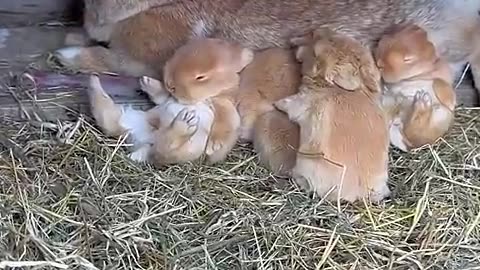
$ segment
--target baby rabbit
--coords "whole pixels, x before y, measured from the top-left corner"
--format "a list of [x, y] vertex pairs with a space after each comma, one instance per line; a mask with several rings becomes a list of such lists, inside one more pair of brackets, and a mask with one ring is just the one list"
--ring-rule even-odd
[[236, 143], [240, 120], [233, 101], [233, 95], [238, 88], [239, 80], [239, 72], [253, 60], [253, 51], [222, 40], [214, 39], [198, 39], [190, 42], [178, 49], [174, 55], [167, 63], [164, 70], [165, 86], [158, 80], [146, 77], [142, 78], [140, 82], [143, 89], [157, 106], [146, 112], [137, 111], [132, 109], [126, 109], [114, 104], [110, 98], [96, 86], [90, 94], [93, 114], [98, 124], [110, 135], [117, 136], [124, 132], [130, 133], [138, 146], [132, 157], [138, 160], [150, 160], [157, 164], [164, 164], [191, 161], [196, 159], [205, 153], [211, 163], [222, 160]]
[[382, 106], [387, 113], [390, 121], [390, 137], [391, 143], [400, 149], [406, 151], [433, 143], [448, 131], [453, 122], [456, 102], [456, 96], [452, 86], [453, 80], [448, 64], [437, 55], [435, 47], [428, 39], [427, 34], [421, 27], [411, 24], [395, 27], [392, 33], [386, 34], [379, 42], [376, 52], [377, 65], [385, 82], [385, 90], [381, 98]]
[[[236, 107], [235, 101], [240, 79], [239, 74], [253, 59], [254, 51], [219, 39], [199, 39], [191, 41], [176, 51], [174, 55], [165, 65], [164, 80], [166, 90], [180, 103], [190, 105], [209, 102], [214, 112], [214, 118], [205, 152], [211, 163], [223, 160], [235, 144], [239, 136], [240, 120]], [[153, 89], [149, 89], [148, 93], [153, 101], [157, 99], [157, 92]]]
[[143, 90], [147, 92], [153, 89], [157, 92], [154, 102], [158, 105], [147, 111], [136, 110], [130, 107], [123, 107], [114, 103], [104, 90], [97, 75], [91, 75], [89, 95], [93, 115], [97, 123], [105, 134], [109, 136], [119, 136], [126, 133], [129, 135], [128, 140], [133, 143], [134, 151], [128, 156], [133, 160], [140, 162], [151, 161], [159, 165], [192, 161], [199, 158], [204, 152], [213, 121], [213, 112], [210, 106], [204, 103], [189, 106], [178, 103], [167, 91], [161, 92], [162, 87], [159, 81], [145, 77], [140, 80], [140, 84]]
[[257, 52], [252, 62], [241, 73], [240, 89], [238, 93], [238, 109], [241, 119], [240, 138], [246, 141], [253, 141], [255, 150], [259, 153], [260, 162], [275, 173], [288, 175], [295, 164], [296, 151], [299, 130], [297, 124], [290, 121], [285, 113], [278, 110], [273, 106], [274, 102], [291, 95], [297, 93], [301, 77], [299, 65], [292, 50], [279, 48], [272, 48]]
[[296, 164], [291, 173], [300, 185], [308, 188], [329, 199], [342, 199], [350, 202], [367, 197], [374, 201], [380, 201], [390, 194], [387, 184], [388, 174], [388, 137], [387, 122], [376, 100], [380, 92], [380, 75], [370, 52], [354, 39], [322, 27], [303, 38], [292, 40], [298, 47], [296, 57], [302, 64], [302, 80], [299, 93], [276, 102], [274, 106], [286, 112], [291, 120], [298, 123], [300, 127], [300, 138]]

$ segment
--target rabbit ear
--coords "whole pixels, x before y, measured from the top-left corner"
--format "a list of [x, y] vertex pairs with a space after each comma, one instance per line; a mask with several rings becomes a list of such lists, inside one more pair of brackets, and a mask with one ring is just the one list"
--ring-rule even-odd
[[381, 75], [379, 70], [373, 65], [365, 65], [360, 67], [360, 77], [362, 78], [364, 86], [371, 92], [374, 93], [380, 93], [381, 91], [381, 85], [380, 83], [381, 79]]
[[313, 39], [316, 40], [324, 39], [330, 37], [331, 37], [337, 34], [335, 31], [329, 28], [325, 27], [321, 27], [313, 31]]
[[298, 94], [292, 95], [285, 98], [279, 100], [275, 102], [275, 107], [278, 109], [287, 113], [290, 111], [291, 111], [296, 107], [301, 104], [302, 96], [299, 92]]
[[333, 68], [326, 71], [325, 77], [327, 81], [338, 86], [343, 89], [349, 91], [354, 91], [359, 89], [365, 87], [371, 92], [376, 93], [380, 92], [380, 74], [378, 69], [372, 65], [364, 66], [358, 68], [350, 63], [346, 63], [338, 67]]
[[313, 41], [313, 33], [311, 32], [308, 33], [303, 35], [296, 36], [290, 39], [290, 44], [297, 47], [299, 46], [303, 46], [311, 44]]
[[302, 93], [297, 93], [297, 94], [289, 96], [275, 102], [274, 105], [277, 109], [284, 112], [288, 114], [291, 119], [296, 118], [296, 117], [304, 112], [307, 105], [304, 98], [305, 95]]
[[302, 75], [313, 76], [314, 76], [318, 71], [315, 54], [313, 48], [310, 46], [302, 46], [297, 49], [296, 53], [296, 57], [298, 61], [302, 63], [301, 68]]
[[326, 53], [327, 51], [333, 47], [331, 43], [329, 41], [325, 40], [317, 40], [313, 46], [314, 55], [317, 57], [319, 57]]
[[399, 30], [397, 31], [402, 32], [409, 32], [415, 35], [421, 36], [422, 37], [427, 38], [427, 33], [422, 28], [415, 24], [409, 23], [398, 24]]
[[305, 75], [311, 75], [316, 73], [317, 71], [315, 55], [310, 38], [309, 37], [307, 42], [307, 39], [303, 39], [296, 44], [302, 44], [304, 45], [299, 45], [295, 51], [295, 56], [297, 61], [301, 63], [302, 63], [302, 74]]
[[314, 53], [312, 47], [310, 46], [304, 45], [306, 46], [300, 46], [296, 49], [295, 54], [296, 60], [302, 63], [309, 58], [310, 58], [314, 57]]
[[352, 91], [359, 89], [362, 85], [361, 79], [358, 73], [358, 69], [350, 63], [345, 64], [340, 66], [341, 67], [335, 66], [327, 70], [325, 74], [325, 79], [331, 83], [336, 85], [345, 90]]
[[275, 102], [274, 105], [277, 109], [282, 111], [288, 114], [288, 111], [291, 110], [292, 106], [293, 102], [294, 104], [295, 95], [294, 95], [282, 99]]
[[237, 71], [238, 72], [242, 71], [243, 69], [253, 61], [254, 57], [254, 51], [250, 49], [246, 48], [242, 48], [241, 50]]

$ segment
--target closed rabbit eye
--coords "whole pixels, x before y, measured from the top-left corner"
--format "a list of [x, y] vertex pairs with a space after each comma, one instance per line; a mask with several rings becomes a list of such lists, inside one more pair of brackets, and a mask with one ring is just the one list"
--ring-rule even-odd
[[405, 56], [403, 60], [404, 60], [405, 63], [412, 63], [415, 59], [415, 57], [411, 56], [407, 56], [409, 55]]
[[196, 81], [205, 81], [207, 78], [207, 76], [205, 75], [197, 75], [195, 78]]

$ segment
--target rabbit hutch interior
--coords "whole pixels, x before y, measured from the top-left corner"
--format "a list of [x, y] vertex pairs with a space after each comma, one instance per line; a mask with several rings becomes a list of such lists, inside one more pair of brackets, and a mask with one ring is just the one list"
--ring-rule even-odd
[[[446, 139], [411, 154], [392, 149], [389, 182], [395, 195], [386, 203], [375, 205], [364, 202], [357, 204], [331, 204], [298, 189], [291, 179], [277, 177], [258, 163], [258, 155], [248, 143], [240, 143], [225, 162], [209, 166], [193, 163], [156, 167], [145, 164], [137, 164], [128, 159], [122, 139], [108, 138], [95, 125], [90, 112], [87, 91], [88, 74], [73, 71], [61, 66], [51, 52], [64, 47], [67, 33], [82, 31], [83, 0], [0, 0], [0, 269], [22, 269], [26, 265], [34, 269], [427, 269], [477, 269], [480, 261], [480, 194], [480, 109], [459, 107], [455, 124]], [[123, 84], [124, 94], [112, 95], [116, 102], [141, 107], [150, 107], [149, 99], [128, 84]], [[470, 108], [478, 99], [470, 73], [466, 75], [456, 90], [459, 104]], [[66, 78], [77, 78], [79, 85], [65, 84]], [[113, 74], [103, 74], [115, 81], [122, 77]], [[183, 267], [165, 267], [177, 263]]]
[[[88, 103], [86, 99], [84, 84], [78, 87], [62, 86], [62, 74], [71, 74], [56, 63], [50, 52], [65, 45], [66, 33], [81, 32], [83, 5], [81, 0], [16, 0], [14, 1], [0, 1], [0, 118], [51, 120], [75, 117], [80, 113], [88, 114]], [[129, 103], [143, 105], [147, 101], [141, 96], [129, 96]], [[37, 77], [58, 75], [54, 81], [34, 81], [33, 76]], [[86, 77], [77, 73], [79, 80], [85, 80]], [[117, 101], [122, 102], [122, 97], [116, 96]]]

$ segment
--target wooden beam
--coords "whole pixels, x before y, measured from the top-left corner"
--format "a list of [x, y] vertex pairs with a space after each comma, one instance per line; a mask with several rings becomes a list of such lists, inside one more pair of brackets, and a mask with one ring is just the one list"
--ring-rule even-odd
[[[6, 117], [17, 120], [25, 120], [29, 119], [39, 121], [45, 121], [70, 120], [77, 117], [80, 114], [91, 115], [90, 110], [87, 93], [88, 89], [88, 75], [82, 74], [75, 74], [65, 75], [48, 72], [43, 72], [33, 71], [19, 75], [10, 77], [0, 86], [0, 117]], [[120, 77], [101, 74], [100, 79], [105, 90], [117, 104], [125, 105], [129, 105], [135, 108], [144, 109], [151, 108], [153, 105], [145, 94], [139, 90], [138, 78], [129, 77]]]
[[457, 104], [460, 106], [471, 107], [476, 106], [480, 106], [480, 97], [478, 92], [479, 91], [475, 89], [473, 80], [472, 76], [470, 72], [468, 72], [466, 77], [465, 78], [455, 91], [456, 92], [457, 100]]
[[[54, 122], [57, 120], [69, 120], [77, 117], [79, 113], [91, 116], [87, 93], [88, 89], [88, 75], [85, 74], [67, 75], [34, 71], [34, 72], [12, 77], [0, 86], [0, 118], [5, 117], [12, 118], [16, 120], [29, 119]], [[100, 78], [104, 88], [117, 104], [128, 105], [140, 109], [147, 109], [153, 106], [146, 95], [139, 90], [138, 79], [131, 77], [120, 77], [102, 74]], [[477, 96], [471, 85], [471, 80], [467, 80], [457, 89], [457, 93], [459, 105], [463, 105], [469, 107], [478, 105], [477, 100]]]
[[34, 65], [41, 69], [44, 66], [46, 53], [50, 52], [63, 46], [67, 31], [71, 31], [75, 28], [59, 27], [19, 27], [17, 28], [6, 28], [0, 29], [0, 74], [16, 73], [21, 72], [29, 65]]
[[78, 20], [81, 16], [83, 1], [79, 0], [2, 0], [0, 3], [0, 27], [26, 26], [51, 21], [65, 21]]
[[[89, 114], [90, 111], [86, 93], [86, 87], [88, 83], [88, 77], [81, 75], [74, 77], [51, 76], [46, 79], [45, 74], [33, 73], [33, 77], [37, 80], [33, 86], [23, 76], [11, 76], [21, 74], [25, 71], [27, 66], [33, 66], [35, 70], [48, 68], [45, 62], [47, 52], [52, 51], [63, 46], [64, 38], [67, 31], [79, 31], [75, 28], [55, 27], [22, 27], [7, 29], [2, 33], [0, 28], [0, 117], [5, 116], [16, 119], [35, 118], [37, 114], [44, 121], [56, 121], [56, 119], [69, 119], [77, 113]], [[148, 108], [152, 105], [145, 96], [134, 91], [138, 88], [136, 79], [127, 79], [123, 81], [119, 78], [105, 76], [104, 80], [106, 90], [111, 92], [115, 101], [120, 104], [129, 104], [138, 108]], [[457, 90], [458, 103], [467, 106], [478, 105], [478, 96], [472, 85], [471, 75], [467, 78]], [[79, 82], [74, 85], [70, 82], [73, 78]], [[123, 89], [118, 94], [119, 88]], [[113, 89], [118, 90], [113, 93]]]

